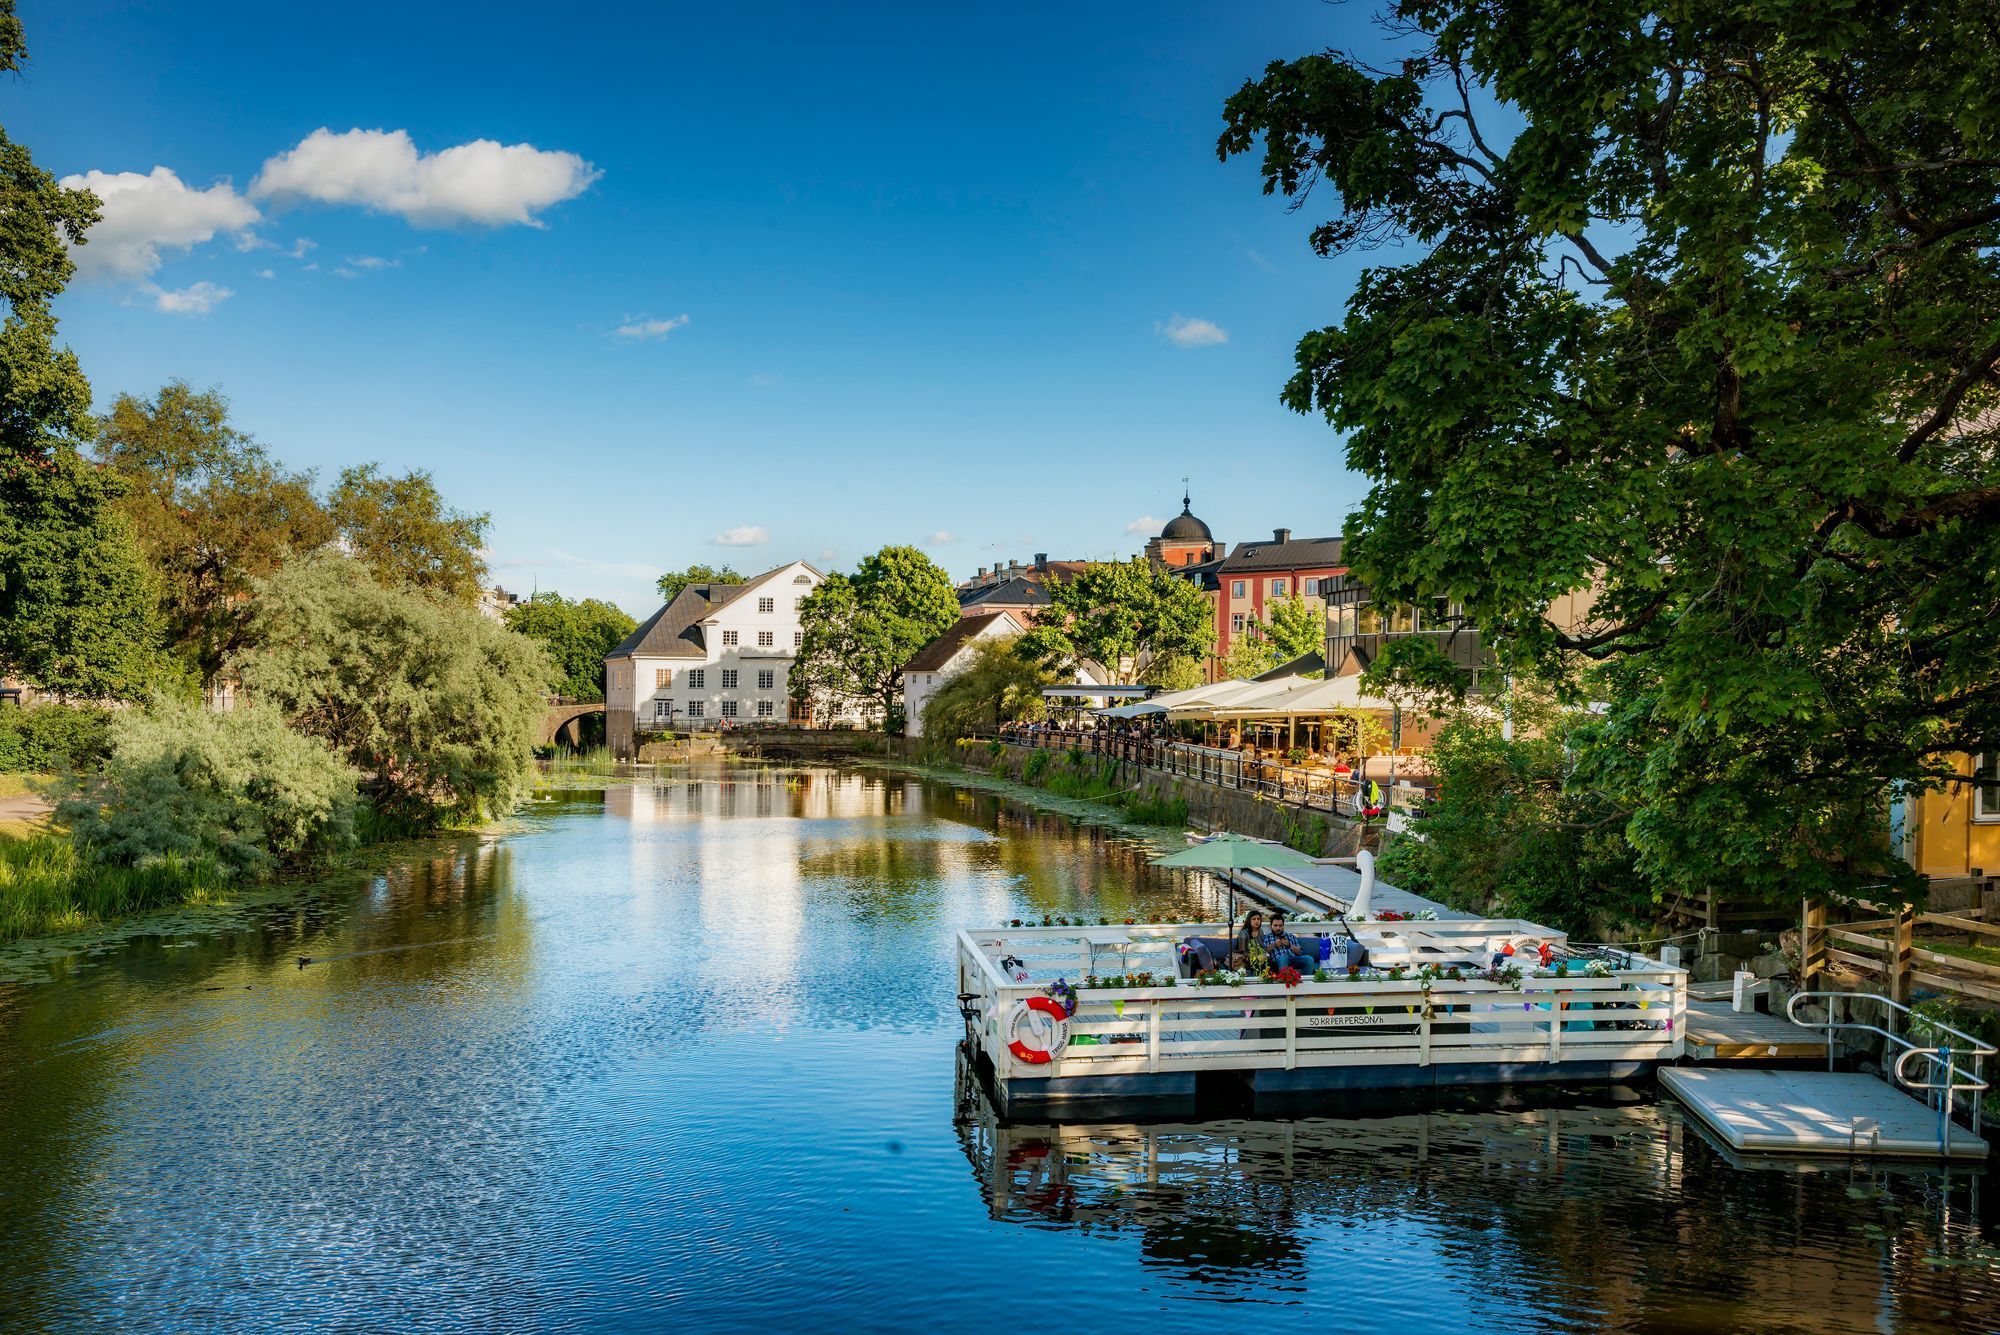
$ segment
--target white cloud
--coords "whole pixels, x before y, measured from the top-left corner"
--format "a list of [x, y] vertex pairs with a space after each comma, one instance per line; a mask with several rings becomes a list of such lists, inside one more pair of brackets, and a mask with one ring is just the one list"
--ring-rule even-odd
[[390, 259], [369, 255], [357, 257], [348, 257], [346, 263], [355, 268], [365, 270], [375, 270], [401, 267], [402, 263], [400, 259]]
[[303, 259], [307, 253], [316, 248], [318, 243], [309, 238], [300, 237], [296, 239], [293, 248], [285, 253], [290, 257], [294, 259]]
[[955, 541], [955, 535], [948, 531], [940, 530], [930, 535], [925, 541], [926, 545], [936, 546], [950, 543]]
[[762, 526], [742, 525], [730, 528], [717, 535], [711, 540], [713, 545], [729, 547], [766, 545], [770, 539], [769, 531]]
[[504, 145], [484, 138], [429, 154], [420, 153], [408, 132], [354, 129], [340, 134], [322, 126], [292, 148], [265, 161], [249, 192], [254, 198], [358, 206], [397, 215], [416, 225], [541, 225], [536, 216], [541, 210], [582, 193], [602, 174], [576, 153], [540, 150], [528, 144]]
[[618, 326], [614, 331], [617, 337], [637, 341], [663, 339], [675, 330], [690, 324], [690, 318], [686, 313], [667, 319], [628, 316], [625, 323]]
[[275, 277], [274, 270], [267, 268], [256, 271], [256, 276], [266, 279], [271, 279]]
[[163, 250], [185, 251], [211, 240], [219, 231], [242, 231], [260, 220], [260, 212], [225, 180], [203, 190], [190, 187], [168, 168], [157, 165], [150, 174], [90, 172], [61, 179], [64, 187], [88, 189], [102, 201], [101, 220], [89, 229], [85, 244], [72, 251], [80, 273], [91, 278], [145, 281], [159, 269]]
[[207, 281], [201, 281], [179, 290], [152, 288], [156, 308], [162, 312], [185, 315], [205, 314], [234, 294], [233, 290]]
[[1166, 521], [1152, 516], [1143, 516], [1132, 521], [1125, 526], [1125, 534], [1155, 536], [1164, 526]]
[[1186, 317], [1176, 312], [1170, 319], [1155, 326], [1157, 331], [1178, 347], [1188, 348], [1226, 343], [1228, 339], [1227, 331], [1205, 319]]
[[829, 563], [833, 561], [836, 555], [835, 549], [828, 547], [821, 550], [819, 554], [821, 561]]

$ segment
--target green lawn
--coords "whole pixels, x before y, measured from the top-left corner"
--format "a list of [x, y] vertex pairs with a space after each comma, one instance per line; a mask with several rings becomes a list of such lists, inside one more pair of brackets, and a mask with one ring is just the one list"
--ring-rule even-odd
[[1983, 964], [2000, 966], [2000, 948], [1982, 945], [1971, 945], [1933, 941], [1919, 940], [1916, 944], [1921, 948]]

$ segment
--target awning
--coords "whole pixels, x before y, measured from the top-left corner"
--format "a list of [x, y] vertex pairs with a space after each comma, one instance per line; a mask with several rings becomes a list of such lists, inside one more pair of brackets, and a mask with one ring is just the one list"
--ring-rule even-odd
[[1169, 696], [1156, 697], [1156, 702], [1165, 703], [1172, 714], [1178, 717], [1204, 718], [1213, 716], [1215, 711], [1245, 698], [1269, 692], [1274, 684], [1255, 681], [1231, 680], [1211, 684]]
[[1167, 707], [1154, 701], [1147, 701], [1143, 703], [1095, 709], [1090, 712], [1099, 717], [1116, 720], [1127, 720], [1167, 714]]
[[1272, 684], [1272, 690], [1224, 702], [1212, 711], [1212, 716], [1220, 718], [1289, 717], [1318, 716], [1342, 710], [1370, 710], [1387, 712], [1396, 708], [1392, 701], [1362, 693], [1359, 676], [1352, 675], [1322, 680], [1297, 680]]

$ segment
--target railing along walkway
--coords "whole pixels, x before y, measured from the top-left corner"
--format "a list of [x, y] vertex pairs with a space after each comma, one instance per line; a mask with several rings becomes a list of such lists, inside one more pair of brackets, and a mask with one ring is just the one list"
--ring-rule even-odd
[[[1297, 806], [1352, 817], [1364, 811], [1366, 782], [1324, 770], [1254, 757], [1237, 750], [1084, 730], [1033, 728], [1009, 728], [997, 734], [1000, 741], [1039, 749], [1078, 752], [1092, 757], [1118, 761], [1219, 787], [1252, 793]], [[1411, 807], [1422, 795], [1422, 790], [1412, 784], [1383, 785], [1385, 803], [1395, 807]]]

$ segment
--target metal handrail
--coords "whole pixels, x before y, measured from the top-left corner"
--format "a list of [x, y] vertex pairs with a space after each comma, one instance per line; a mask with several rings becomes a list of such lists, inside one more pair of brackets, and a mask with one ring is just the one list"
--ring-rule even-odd
[[[1926, 1101], [1938, 1109], [1940, 1152], [1948, 1153], [1958, 1093], [1970, 1092], [1972, 1108], [1971, 1127], [1975, 1135], [1982, 1134], [1983, 1116], [1982, 1095], [1990, 1086], [1983, 1076], [1984, 1059], [2000, 1054], [2000, 1050], [1886, 996], [1872, 993], [1818, 991], [1795, 994], [1786, 1005], [1788, 1021], [1828, 1032], [1828, 1069], [1833, 1070], [1834, 1050], [1830, 1035], [1837, 1029], [1874, 1033], [1903, 1049], [1890, 1071], [1895, 1084], [1936, 1095]], [[1915, 1018], [1922, 1026], [1963, 1041], [1964, 1049], [1920, 1044], [1893, 1030], [1862, 1021], [1833, 1019], [1832, 1001], [1876, 1001], [1892, 1013]], [[1945, 1069], [1944, 1082], [1914, 1080], [1906, 1070], [1907, 1064], [1918, 1055]], [[1827, 1001], [1827, 1019], [1819, 1021], [1799, 1017], [1798, 1008], [1802, 1002], [1818, 999]], [[1970, 1079], [1960, 1082], [1959, 1057], [1972, 1058]]]

